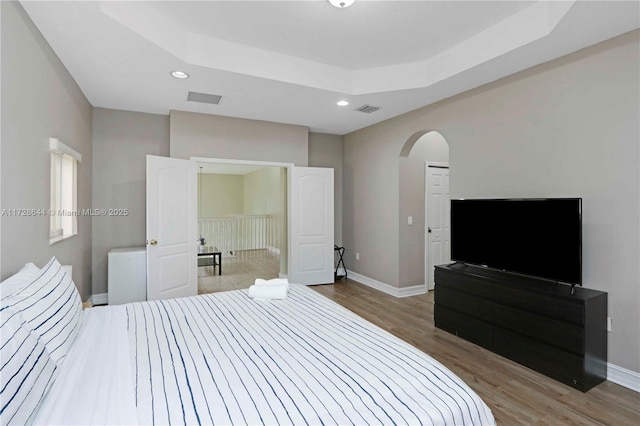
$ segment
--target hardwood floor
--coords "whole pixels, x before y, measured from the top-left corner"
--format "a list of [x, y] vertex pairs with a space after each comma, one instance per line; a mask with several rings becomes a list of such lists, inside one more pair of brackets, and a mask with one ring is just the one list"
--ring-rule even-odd
[[312, 286], [313, 289], [425, 352], [446, 366], [464, 380], [490, 407], [498, 425], [613, 425], [617, 426], [640, 425], [640, 394], [608, 381], [585, 393], [576, 390], [464, 340], [434, 327], [433, 320], [433, 293], [400, 299], [385, 294], [350, 280], [341, 280], [335, 284]]

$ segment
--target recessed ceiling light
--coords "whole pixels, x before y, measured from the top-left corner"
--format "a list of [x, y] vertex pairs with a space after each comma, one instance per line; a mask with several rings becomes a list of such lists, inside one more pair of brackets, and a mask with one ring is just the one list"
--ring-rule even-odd
[[177, 71], [172, 71], [171, 74], [174, 77], [180, 79], [184, 79], [189, 78], [189, 74], [185, 73], [187, 72]]
[[340, 106], [345, 106], [349, 105], [349, 102], [345, 100], [341, 100], [337, 102], [337, 105]]
[[356, 0], [328, 0], [332, 5], [338, 8], [346, 8], [352, 5], [355, 1]]

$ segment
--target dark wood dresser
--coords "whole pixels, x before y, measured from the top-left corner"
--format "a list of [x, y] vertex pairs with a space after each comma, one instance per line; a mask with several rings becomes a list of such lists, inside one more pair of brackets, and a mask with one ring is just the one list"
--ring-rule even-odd
[[447, 331], [584, 392], [605, 380], [607, 375], [607, 293], [577, 286], [573, 295], [571, 286], [464, 264], [435, 266], [435, 304], [434, 317], [436, 327]]

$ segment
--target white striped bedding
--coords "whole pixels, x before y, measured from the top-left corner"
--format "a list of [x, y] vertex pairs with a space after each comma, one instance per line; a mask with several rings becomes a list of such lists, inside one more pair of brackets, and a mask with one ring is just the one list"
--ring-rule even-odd
[[76, 287], [71, 278], [54, 256], [26, 285], [7, 294], [3, 291], [0, 310], [11, 308], [16, 312], [12, 316], [19, 315], [33, 333], [38, 336], [46, 348], [50, 357], [59, 365], [67, 354], [75, 339], [80, 329], [82, 320], [82, 303]]
[[44, 345], [40, 341], [22, 322], [22, 318], [18, 318], [10, 308], [0, 310], [0, 375], [2, 379], [0, 389], [0, 425], [21, 425], [30, 422], [37, 411], [46, 393], [53, 383], [58, 372], [55, 362], [49, 357]]
[[41, 270], [32, 264], [27, 264], [21, 271], [1, 283], [0, 290], [0, 424], [26, 424], [32, 422], [51, 387], [55, 384], [59, 368], [73, 345], [82, 324], [82, 304], [74, 283], [64, 269], [54, 257]]
[[487, 425], [496, 423], [489, 409], [473, 391], [449, 370], [422, 352], [304, 286], [292, 285], [288, 299], [268, 302], [254, 301], [242, 290], [172, 300], [136, 303], [126, 306], [132, 379], [139, 423], [144, 424], [291, 424], [295, 425], [404, 424]]

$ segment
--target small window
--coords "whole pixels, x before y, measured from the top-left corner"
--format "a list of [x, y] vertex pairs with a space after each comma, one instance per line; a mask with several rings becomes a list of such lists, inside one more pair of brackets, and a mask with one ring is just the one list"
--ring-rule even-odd
[[77, 204], [77, 165], [81, 160], [81, 154], [54, 138], [50, 138], [51, 176], [50, 221], [50, 235], [49, 237], [50, 245], [77, 234], [77, 219], [78, 215]]

